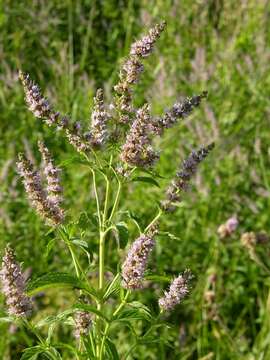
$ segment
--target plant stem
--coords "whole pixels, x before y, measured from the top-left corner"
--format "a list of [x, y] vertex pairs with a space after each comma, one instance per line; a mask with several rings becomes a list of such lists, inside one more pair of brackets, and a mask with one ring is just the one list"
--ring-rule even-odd
[[155, 217], [149, 224], [145, 229], [144, 232], [147, 233], [147, 232], [159, 219], [163, 212], [160, 208], [158, 212], [158, 213]]
[[109, 219], [109, 223], [111, 221], [117, 209], [117, 208], [119, 201], [121, 191], [122, 187], [121, 181], [119, 179], [115, 171], [112, 166], [112, 169], [118, 182], [118, 187], [117, 192], [113, 206]]
[[61, 237], [67, 246], [70, 252], [72, 258], [76, 273], [77, 277], [80, 278], [82, 274], [85, 278], [85, 276], [84, 272], [80, 265], [76, 255], [74, 251], [73, 247], [67, 234], [65, 228], [61, 229], [58, 230], [60, 237]]
[[33, 324], [25, 318], [23, 319], [23, 323], [28, 330], [34, 334], [43, 346], [47, 345], [46, 344], [45, 340], [43, 340], [36, 330]]
[[97, 210], [99, 223], [99, 227], [101, 230], [101, 223], [102, 225], [100, 210], [99, 200], [97, 191], [96, 180], [96, 175], [94, 170], [90, 167], [91, 173], [92, 171], [93, 180], [94, 194], [95, 194]]
[[105, 236], [106, 234], [102, 231], [100, 232], [99, 249], [99, 288], [100, 290], [103, 289], [104, 285], [104, 262], [105, 244]]
[[104, 173], [104, 177], [106, 182], [106, 190], [104, 206], [103, 215], [103, 220], [102, 218], [103, 225], [102, 223], [104, 229], [105, 225], [107, 217], [108, 207], [109, 197], [110, 185], [110, 181], [109, 181], [107, 176]]
[[[101, 346], [100, 351], [99, 360], [102, 360], [103, 358], [103, 354], [106, 337], [108, 333], [110, 327], [110, 323], [107, 323], [105, 328], [104, 330], [104, 334], [103, 334]], [[130, 291], [127, 291], [124, 298], [119, 305], [118, 308], [114, 311], [113, 316], [114, 318], [117, 315], [126, 303], [127, 300], [130, 293]]]

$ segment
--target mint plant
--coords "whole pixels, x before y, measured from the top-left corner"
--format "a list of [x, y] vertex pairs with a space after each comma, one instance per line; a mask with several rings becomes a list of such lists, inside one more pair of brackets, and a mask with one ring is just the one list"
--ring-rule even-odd
[[[109, 258], [107, 243], [109, 237], [115, 233], [121, 238], [127, 231], [120, 205], [125, 201], [123, 189], [135, 179], [143, 181], [156, 182], [154, 168], [160, 155], [154, 146], [155, 137], [162, 135], [166, 129], [171, 127], [191, 113], [207, 95], [205, 91], [200, 94], [176, 103], [160, 117], [153, 116], [148, 102], [138, 109], [133, 104], [133, 87], [138, 81], [144, 69], [143, 62], [152, 52], [155, 43], [165, 28], [165, 22], [156, 25], [144, 36], [132, 45], [128, 57], [124, 60], [120, 70], [119, 81], [113, 88], [113, 103], [106, 106], [102, 89], [97, 89], [91, 116], [91, 122], [86, 130], [79, 122], [74, 122], [67, 116], [55, 110], [29, 75], [20, 71], [19, 76], [24, 87], [26, 104], [35, 117], [40, 119], [54, 131], [61, 131], [68, 141], [78, 153], [81, 163], [88, 168], [91, 177], [95, 203], [97, 224], [94, 230], [99, 240], [98, 254], [92, 259], [91, 267], [85, 265], [78, 253], [78, 245], [84, 252], [85, 256], [89, 256], [87, 243], [75, 241], [76, 222], [66, 216], [59, 168], [54, 163], [53, 157], [43, 141], [39, 141], [38, 148], [41, 154], [43, 165], [40, 169], [36, 168], [24, 153], [19, 155], [17, 166], [31, 205], [67, 248], [74, 266], [75, 275], [63, 272], [48, 273], [25, 283], [20, 265], [16, 261], [14, 252], [8, 245], [4, 253], [1, 275], [8, 314], [7, 321], [13, 321], [31, 331], [37, 339], [37, 346], [26, 348], [21, 359], [36, 359], [41, 354], [50, 359], [61, 359], [63, 348], [77, 359], [114, 359], [127, 358], [142, 343], [150, 340], [151, 331], [164, 324], [163, 314], [172, 311], [189, 292], [189, 283], [192, 276], [188, 269], [174, 279], [165, 278], [171, 284], [163, 295], [160, 289], [160, 297], [157, 301], [160, 311], [154, 314], [146, 305], [133, 300], [136, 296], [136, 291], [143, 291], [149, 258], [154, 247], [159, 230], [159, 221], [161, 217], [172, 216], [199, 165], [213, 148], [214, 144], [204, 146], [189, 155], [166, 189], [160, 189], [164, 194], [150, 223], [144, 227], [133, 217], [129, 216], [139, 231], [136, 239], [129, 239], [131, 244], [127, 250], [125, 259], [120, 258], [112, 280], [106, 277], [106, 262]], [[37, 322], [30, 318], [34, 300], [31, 296], [51, 286], [68, 286], [74, 289], [77, 299], [73, 306], [56, 316], [50, 316]], [[124, 325], [134, 333], [133, 322], [137, 321], [147, 321], [147, 329], [135, 336], [127, 354], [118, 354], [117, 345], [111, 336], [111, 330]], [[54, 327], [58, 324], [73, 326], [74, 341], [72, 345], [55, 342], [53, 334]], [[98, 267], [98, 278], [96, 282], [93, 275], [89, 277], [91, 270]], [[97, 181], [98, 177], [103, 179], [103, 184]], [[49, 329], [46, 336], [42, 328]]]

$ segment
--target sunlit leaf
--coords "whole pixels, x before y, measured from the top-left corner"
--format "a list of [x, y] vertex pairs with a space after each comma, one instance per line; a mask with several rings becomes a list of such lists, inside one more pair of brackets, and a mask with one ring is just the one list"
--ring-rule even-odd
[[105, 344], [106, 344], [106, 349], [109, 354], [111, 358], [111, 359], [116, 360], [120, 360], [120, 358], [117, 351], [116, 346], [112, 343], [114, 342], [110, 341], [107, 337]]
[[71, 275], [66, 273], [56, 272], [52, 272], [44, 275], [36, 279], [32, 280], [27, 283], [26, 291], [28, 295], [32, 295], [39, 292], [44, 290], [45, 289], [55, 287], [68, 287], [82, 289], [84, 288], [84, 285], [81, 283], [79, 279]]
[[120, 274], [118, 273], [114, 278], [107, 288], [105, 293], [103, 297], [104, 300], [107, 300], [111, 295], [119, 293], [120, 290], [121, 278]]
[[153, 185], [157, 187], [160, 187], [159, 183], [153, 178], [151, 177], [137, 176], [132, 179], [133, 182], [142, 182]]
[[35, 360], [39, 357], [37, 356], [45, 351], [44, 350], [41, 346], [35, 346], [24, 350], [23, 353], [23, 354], [20, 359], [23, 360]]

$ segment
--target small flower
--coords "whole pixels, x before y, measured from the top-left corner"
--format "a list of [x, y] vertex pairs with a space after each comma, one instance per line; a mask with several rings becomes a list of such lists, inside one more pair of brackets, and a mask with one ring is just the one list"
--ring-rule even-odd
[[165, 114], [161, 117], [152, 122], [151, 127], [152, 132], [159, 135], [163, 133], [164, 129], [171, 128], [178, 120], [188, 116], [194, 108], [199, 106], [203, 98], [207, 98], [207, 92], [205, 91], [201, 93], [202, 94], [186, 98], [183, 103], [175, 103], [172, 108], [165, 112]]
[[13, 249], [7, 246], [2, 261], [2, 268], [0, 273], [2, 284], [2, 290], [6, 298], [6, 303], [8, 307], [8, 313], [17, 317], [21, 317], [26, 316], [30, 314], [32, 309], [32, 304], [30, 299], [25, 293], [25, 282], [20, 266], [16, 261]]
[[104, 97], [102, 89], [98, 89], [96, 93], [96, 95], [94, 99], [94, 107], [91, 118], [92, 118], [91, 128], [90, 133], [90, 141], [93, 146], [99, 146], [103, 145], [107, 138], [107, 126], [108, 114], [105, 109], [104, 104]]
[[58, 122], [59, 114], [54, 112], [51, 107], [48, 101], [42, 94], [38, 85], [33, 82], [30, 78], [29, 74], [24, 73], [21, 71], [19, 71], [19, 77], [22, 82], [24, 88], [25, 94], [25, 100], [28, 107], [31, 112], [38, 118], [44, 118], [46, 123], [50, 126]]
[[190, 181], [192, 177], [196, 172], [199, 164], [206, 158], [209, 153], [214, 147], [214, 143], [212, 143], [206, 147], [202, 147], [197, 151], [192, 151], [192, 152], [187, 159], [183, 161], [182, 168], [176, 175], [176, 178], [172, 182], [166, 192], [167, 198], [162, 204], [163, 209], [166, 211], [173, 211], [175, 208], [173, 204], [175, 202], [180, 202], [181, 198], [180, 194], [187, 191]]
[[80, 153], [84, 152], [88, 152], [90, 149], [89, 139], [84, 137], [82, 135], [80, 130], [73, 128], [72, 130], [68, 129], [66, 129], [66, 136], [70, 144]]
[[232, 235], [235, 231], [237, 228], [239, 223], [237, 217], [235, 216], [233, 216], [227, 220], [225, 224], [220, 225], [217, 231], [220, 238], [225, 238]]
[[78, 152], [86, 152], [90, 150], [90, 145], [87, 140], [83, 135], [79, 126], [77, 121], [72, 127], [70, 119], [66, 116], [61, 115], [59, 112], [55, 112], [52, 108], [48, 101], [42, 94], [38, 85], [33, 82], [30, 78], [29, 74], [23, 73], [21, 70], [19, 73], [19, 77], [22, 81], [25, 93], [25, 97], [26, 103], [30, 111], [38, 118], [42, 118], [47, 125], [52, 126], [54, 125], [57, 129], [64, 131], [69, 142]]
[[116, 93], [114, 103], [114, 108], [118, 111], [119, 119], [118, 119], [120, 123], [129, 123], [134, 117], [135, 110], [132, 104], [132, 91], [131, 86], [137, 83], [139, 79], [140, 75], [144, 69], [143, 65], [141, 61], [151, 53], [154, 45], [156, 41], [165, 27], [165, 21], [160, 24], [156, 24], [152, 29], [150, 29], [148, 34], [141, 39], [132, 44], [131, 47], [130, 53], [128, 57], [123, 64], [121, 70], [120, 69], [119, 82], [113, 87]]
[[148, 237], [150, 236], [143, 234], [134, 241], [131, 247], [128, 252], [126, 259], [122, 267], [122, 277], [123, 279], [122, 284], [124, 288], [129, 289], [138, 289], [142, 287], [142, 282], [146, 268], [147, 264], [148, 258], [155, 244], [155, 242], [152, 237]]
[[184, 297], [188, 294], [189, 290], [189, 282], [192, 277], [192, 276], [189, 270], [185, 270], [185, 272], [181, 275], [174, 279], [169, 288], [169, 291], [165, 291], [164, 296], [165, 297], [160, 298], [159, 301], [159, 305], [162, 311], [171, 311], [175, 306], [181, 302]]
[[126, 141], [122, 148], [122, 151], [120, 156], [122, 161], [127, 163], [132, 166], [145, 167], [152, 166], [159, 156], [153, 149], [151, 144], [151, 140], [149, 132], [149, 123], [151, 122], [150, 109], [148, 104], [145, 104], [142, 108], [137, 111], [136, 117], [127, 136]]
[[75, 313], [75, 317], [74, 319], [75, 323], [75, 327], [74, 336], [78, 339], [82, 336], [87, 336], [92, 323], [91, 314], [87, 312], [83, 311], [78, 311]]
[[43, 189], [42, 184], [40, 173], [36, 170], [34, 170], [33, 165], [24, 155], [20, 154], [17, 164], [18, 171], [23, 179], [23, 183], [30, 202], [40, 216], [46, 220], [49, 224], [54, 226], [58, 225], [62, 223], [64, 219], [64, 213], [56, 201], [52, 199], [52, 191], [49, 196], [47, 192]]
[[153, 46], [157, 40], [159, 38], [161, 33], [164, 29], [166, 25], [166, 21], [164, 21], [159, 24], [157, 24], [152, 28], [150, 29], [148, 34], [141, 39], [137, 41], [131, 46], [130, 55], [135, 55], [141, 57], [146, 57], [150, 55], [153, 49]]
[[127, 83], [129, 84], [133, 84], [137, 83], [139, 79], [139, 75], [143, 72], [144, 68], [142, 63], [135, 57], [131, 57], [124, 63], [123, 68], [124, 73], [125, 71], [125, 78]]
[[41, 153], [44, 164], [44, 172], [47, 182], [47, 200], [56, 206], [59, 206], [62, 200], [62, 188], [60, 184], [60, 180], [59, 173], [62, 171], [54, 165], [53, 160], [50, 153], [48, 149], [42, 141], [39, 141], [38, 144], [40, 153]]

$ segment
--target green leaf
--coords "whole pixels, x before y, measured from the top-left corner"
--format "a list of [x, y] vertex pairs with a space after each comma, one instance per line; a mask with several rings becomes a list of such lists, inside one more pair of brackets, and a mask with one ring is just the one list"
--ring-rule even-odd
[[164, 179], [167, 178], [161, 175], [157, 172], [153, 170], [149, 171], [151, 170], [141, 168], [140, 170], [141, 172], [149, 174], [152, 178], [157, 178]]
[[86, 304], [82, 304], [78, 303], [73, 306], [74, 309], [81, 310], [88, 312], [93, 313], [97, 315], [103, 319], [107, 322], [109, 322], [109, 319], [107, 317], [94, 307], [90, 305]]
[[44, 351], [44, 353], [46, 353], [51, 360], [57, 360], [55, 359], [62, 360], [62, 358], [60, 354], [55, 348], [51, 347], [49, 349]]
[[81, 283], [79, 279], [69, 274], [60, 272], [52, 272], [44, 275], [36, 279], [32, 280], [27, 284], [26, 291], [28, 295], [32, 295], [41, 291], [42, 291], [47, 288], [58, 287], [68, 287], [82, 289], [84, 288], [83, 284]]
[[142, 182], [154, 185], [155, 186], [160, 187], [159, 183], [153, 178], [151, 177], [137, 176], [132, 179], [133, 182]]
[[75, 310], [72, 308], [73, 309], [68, 309], [61, 313], [56, 315], [56, 316], [51, 315], [41, 320], [37, 323], [36, 322], [35, 327], [41, 327], [55, 323], [64, 321], [67, 318], [73, 313], [74, 313]]
[[14, 318], [10, 317], [1, 317], [0, 319], [0, 323], [10, 323], [14, 322]]
[[23, 354], [20, 359], [23, 360], [36, 360], [38, 355], [44, 352], [44, 349], [40, 346], [35, 346], [24, 350], [23, 353]]
[[113, 360], [120, 360], [120, 358], [117, 351], [116, 347], [113, 343], [112, 341], [107, 338], [105, 343], [106, 345], [106, 349], [110, 356]]
[[55, 244], [55, 239], [51, 239], [48, 243], [46, 247], [46, 250], [44, 254], [44, 258], [47, 259], [49, 255]]
[[116, 234], [119, 245], [120, 248], [123, 249], [125, 248], [128, 242], [129, 234], [129, 232], [126, 224], [122, 222], [117, 224], [116, 225], [117, 232]]
[[120, 290], [121, 278], [120, 274], [118, 273], [114, 278], [107, 288], [105, 294], [104, 293], [103, 299], [104, 301], [108, 299], [111, 295], [119, 293]]
[[61, 162], [59, 165], [61, 168], [67, 167], [71, 164], [73, 164], [73, 163], [78, 165], [79, 164], [87, 165], [88, 164], [87, 161], [79, 156], [75, 155], [75, 156], [69, 158]]
[[128, 305], [133, 308], [138, 309], [142, 315], [145, 319], [150, 321], [152, 319], [152, 315], [150, 309], [145, 305], [140, 302], [136, 301], [134, 301], [128, 304]]
[[[113, 321], [140, 320], [142, 320], [151, 321], [152, 317], [150, 310], [145, 306], [142, 304], [138, 302], [136, 302], [136, 306], [135, 306], [131, 309], [126, 309], [121, 311], [116, 317]], [[127, 305], [133, 305], [131, 304], [133, 303], [129, 304]]]

